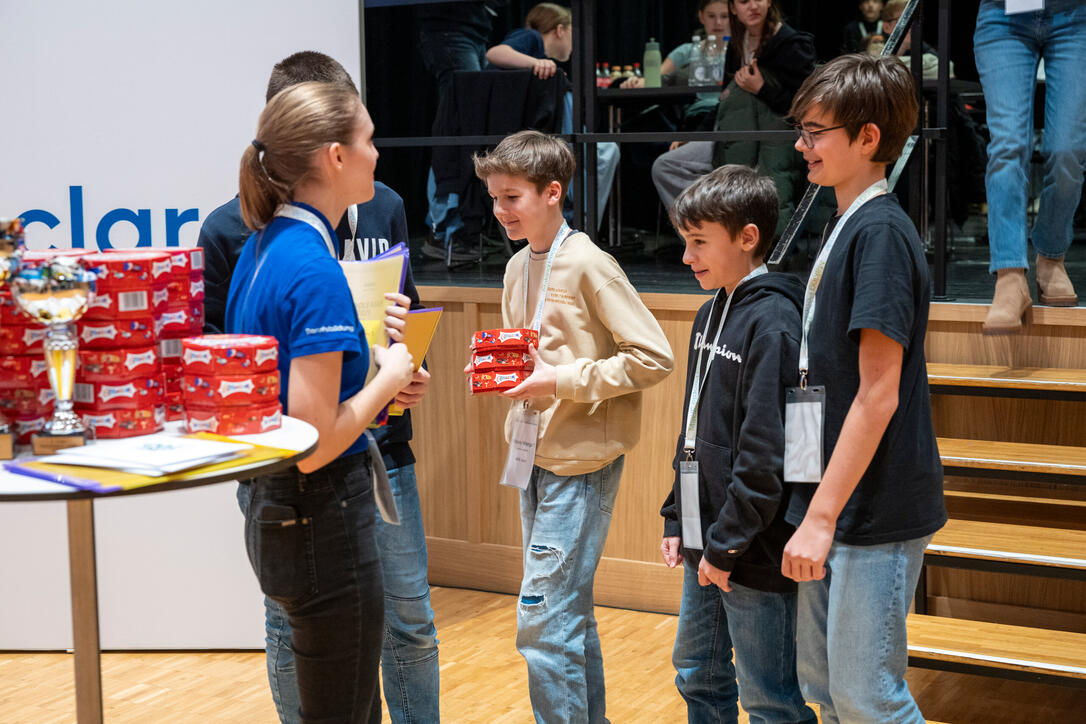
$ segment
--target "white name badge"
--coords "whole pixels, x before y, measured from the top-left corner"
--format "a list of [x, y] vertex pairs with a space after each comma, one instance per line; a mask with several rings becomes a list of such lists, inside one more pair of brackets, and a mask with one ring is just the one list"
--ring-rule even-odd
[[524, 405], [516, 405], [514, 413], [514, 419], [508, 455], [501, 477], [501, 484], [523, 490], [527, 488], [532, 472], [538, 435], [539, 419], [539, 412]]
[[805, 389], [794, 387], [786, 388], [785, 428], [784, 481], [791, 483], [820, 483], [823, 471], [823, 434], [825, 411], [825, 387], [816, 386]]
[[699, 463], [695, 460], [687, 460], [679, 462], [681, 500], [682, 546], [687, 549], [701, 551], [704, 547], [701, 528], [701, 516], [699, 506]]
[[1029, 12], [1043, 11], [1045, 4], [1044, 0], [1006, 0], [1005, 7], [1005, 14], [1008, 15]]

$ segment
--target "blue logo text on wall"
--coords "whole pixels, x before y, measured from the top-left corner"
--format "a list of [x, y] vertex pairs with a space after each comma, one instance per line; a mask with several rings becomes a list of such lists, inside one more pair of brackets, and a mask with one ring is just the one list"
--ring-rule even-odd
[[[110, 233], [114, 226], [120, 223], [132, 224], [138, 235], [136, 247], [154, 247], [152, 235], [152, 210], [147, 208], [135, 210], [127, 208], [115, 208], [105, 213], [94, 227], [91, 249], [95, 246], [102, 250], [112, 249], [113, 245], [110, 239]], [[86, 233], [88, 229], [84, 212], [84, 186], [69, 186], [68, 218], [71, 230], [71, 249], [88, 248]], [[158, 246], [180, 247], [179, 230], [184, 224], [199, 221], [199, 210], [195, 208], [182, 209], [165, 208], [165, 243]], [[20, 214], [25, 226], [37, 223], [45, 224], [50, 230], [61, 224], [61, 218], [48, 210], [30, 209]]]

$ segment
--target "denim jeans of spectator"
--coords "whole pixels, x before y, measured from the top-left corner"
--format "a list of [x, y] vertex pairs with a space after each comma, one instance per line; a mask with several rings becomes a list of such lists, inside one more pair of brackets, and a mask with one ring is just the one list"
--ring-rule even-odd
[[906, 619], [923, 563], [923, 555], [931, 536], [922, 538], [871, 546], [854, 546], [833, 542], [825, 563], [826, 574], [822, 580], [799, 583], [797, 607], [797, 670], [805, 700], [819, 704], [822, 724], [874, 722], [894, 722], [898, 724], [925, 724], [905, 681], [907, 658]]
[[[385, 698], [391, 721], [395, 724], [408, 723], [428, 724], [439, 721], [439, 671], [437, 641], [427, 579], [427, 552], [414, 468], [413, 464], [387, 470], [400, 515], [401, 525], [388, 525], [377, 514], [375, 536], [384, 579], [385, 615], [381, 662]], [[281, 724], [298, 724], [299, 705], [290, 630], [285, 611], [272, 599], [265, 597], [266, 619], [266, 655], [269, 683]], [[239, 484], [238, 501], [244, 513], [248, 508], [250, 484]]]
[[[485, 44], [461, 33], [450, 31], [419, 31], [419, 48], [424, 65], [434, 78], [437, 85], [439, 104], [452, 80], [453, 72], [460, 70], [477, 71], [483, 69], [485, 62]], [[452, 194], [437, 196], [433, 170], [430, 169], [427, 181], [428, 210], [426, 216], [426, 223], [433, 233], [437, 245], [446, 245], [463, 225], [458, 212], [458, 195]]]
[[530, 697], [536, 721], [540, 724], [599, 724], [606, 722], [604, 676], [601, 647], [593, 607], [593, 584], [611, 520], [624, 460], [621, 456], [599, 470], [582, 475], [562, 476], [535, 466], [527, 488], [520, 494], [524, 571], [517, 608], [517, 648], [527, 663]]
[[[620, 158], [619, 144], [611, 142], [596, 143], [597, 165], [597, 231], [602, 223], [605, 207], [611, 191]], [[573, 100], [572, 92], [566, 92], [564, 99], [564, 110], [561, 123], [561, 134], [572, 134]], [[571, 183], [566, 193], [572, 202], [577, 187], [586, 180], [586, 170], [582, 169]], [[572, 224], [572, 213], [566, 220]]]
[[[335, 460], [314, 473], [304, 474], [295, 468], [249, 481], [245, 529], [247, 553], [263, 593], [285, 611], [294, 662], [297, 706], [282, 699], [276, 704], [285, 720], [296, 719], [305, 722], [380, 722], [381, 714], [378, 681], [383, 612], [382, 578], [374, 537], [375, 508], [367, 452]], [[285, 693], [277, 684], [280, 661], [269, 656], [269, 674], [274, 692]]]
[[1080, 76], [1086, 64], [1086, 4], [1057, 0], [1049, 0], [1044, 10], [1006, 16], [1003, 3], [985, 0], [980, 5], [974, 36], [974, 53], [985, 99], [990, 136], [986, 182], [991, 273], [1004, 268], [1027, 268], [1027, 204], [1034, 131], [1034, 92], [1039, 59], [1045, 60], [1044, 128], [1040, 151], [1044, 168], [1038, 213], [1030, 236], [1037, 254], [1051, 258], [1062, 258], [1071, 243], [1073, 217], [1079, 202], [1086, 160], [1086, 85]]
[[414, 465], [409, 464], [387, 471], [400, 516], [401, 525], [391, 525], [376, 516], [376, 541], [383, 574], [385, 605], [381, 666], [385, 700], [392, 724], [433, 724], [439, 721], [439, 668], [438, 645], [427, 577], [427, 549]]
[[687, 719], [690, 724], [738, 722], [737, 697], [752, 724], [778, 724], [817, 721], [814, 712], [805, 705], [797, 680], [795, 644], [796, 595], [758, 591], [732, 582], [730, 592], [724, 592], [715, 585], [699, 586], [697, 568], [684, 563], [683, 595], [673, 656], [677, 687], [687, 704]]

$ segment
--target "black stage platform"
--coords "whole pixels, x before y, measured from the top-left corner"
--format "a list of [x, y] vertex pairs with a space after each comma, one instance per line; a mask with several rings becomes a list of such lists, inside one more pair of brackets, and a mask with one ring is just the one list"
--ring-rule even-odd
[[[686, 293], [701, 293], [700, 288], [681, 260], [682, 252], [677, 235], [669, 228], [661, 230], [658, 242], [655, 231], [624, 230], [622, 245], [606, 249], [619, 260], [635, 287], [641, 292]], [[994, 277], [987, 272], [989, 254], [985, 239], [985, 218], [974, 214], [961, 228], [953, 227], [948, 239], [949, 255], [946, 301], [969, 303], [989, 303], [994, 289]], [[497, 287], [501, 285], [506, 259], [501, 251], [490, 252], [482, 264], [474, 264], [448, 269], [441, 262], [423, 257], [419, 251], [423, 242], [421, 236], [412, 240], [412, 263], [416, 284], [424, 285]], [[1086, 299], [1086, 227], [1075, 226], [1075, 240], [1066, 257], [1067, 270], [1079, 293], [1081, 307]], [[1032, 281], [1035, 277], [1031, 269], [1030, 276], [1032, 292], [1036, 298], [1036, 288]], [[1030, 262], [1032, 267], [1034, 254], [1031, 249]], [[491, 248], [501, 246], [495, 242]]]

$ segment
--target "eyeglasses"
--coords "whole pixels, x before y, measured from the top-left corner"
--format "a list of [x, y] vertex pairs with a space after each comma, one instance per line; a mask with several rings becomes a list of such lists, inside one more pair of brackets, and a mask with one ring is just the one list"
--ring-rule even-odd
[[814, 130], [809, 130], [797, 125], [796, 129], [805, 146], [809, 149], [813, 149], [818, 136], [827, 132], [834, 130], [845, 128], [847, 126], [843, 124], [837, 126]]

